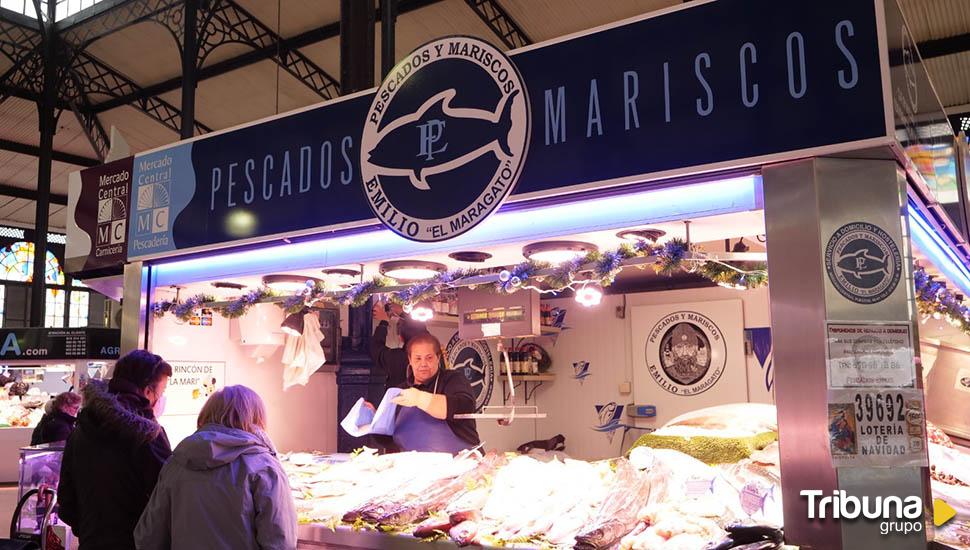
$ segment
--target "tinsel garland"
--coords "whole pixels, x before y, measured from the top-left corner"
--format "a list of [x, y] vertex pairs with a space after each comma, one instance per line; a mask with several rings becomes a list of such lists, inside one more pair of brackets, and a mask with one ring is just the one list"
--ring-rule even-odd
[[549, 266], [547, 264], [530, 260], [519, 264], [508, 270], [503, 270], [499, 276], [499, 281], [495, 283], [495, 291], [501, 293], [513, 293], [519, 290], [519, 288], [535, 277], [536, 272]]
[[444, 272], [424, 281], [416, 282], [407, 288], [388, 294], [388, 300], [403, 306], [429, 300], [439, 295], [442, 290], [452, 287], [456, 281], [481, 274], [479, 270], [460, 269], [452, 272]]
[[962, 304], [955, 293], [946, 288], [945, 283], [933, 279], [921, 266], [914, 270], [915, 299], [919, 313], [925, 317], [944, 318], [952, 325], [958, 327], [965, 333], [970, 334], [970, 308]]
[[670, 275], [680, 269], [681, 265], [689, 250], [688, 245], [682, 240], [674, 237], [656, 250], [657, 260], [654, 264], [654, 268], [657, 273], [663, 275]]
[[736, 269], [726, 263], [714, 261], [708, 261], [701, 264], [697, 269], [698, 274], [722, 286], [743, 289], [750, 289], [759, 287], [767, 284], [767, 265], [763, 263], [755, 263], [745, 262], [743, 270], [740, 266]]
[[198, 294], [189, 298], [182, 302], [174, 303], [170, 305], [170, 311], [179, 319], [183, 321], [189, 321], [195, 314], [195, 310], [202, 308], [205, 303], [214, 301], [214, 296], [203, 294]]
[[382, 289], [394, 284], [394, 280], [381, 276], [376, 276], [371, 280], [360, 283], [350, 288], [347, 292], [338, 302], [341, 304], [348, 305], [352, 307], [359, 307], [364, 305], [372, 295], [380, 293]]
[[[540, 283], [546, 290], [540, 291], [555, 293], [570, 288], [578, 281], [597, 282], [602, 286], [610, 285], [621, 270], [623, 261], [639, 257], [658, 256], [653, 268], [660, 274], [670, 275], [682, 268], [690, 248], [682, 239], [673, 239], [658, 247], [647, 241], [623, 244], [615, 250], [590, 253], [559, 265], [549, 274], [539, 277], [538, 272], [551, 266], [545, 263], [528, 260], [502, 272], [492, 288], [497, 293], [512, 293], [525, 288], [539, 290]], [[371, 296], [384, 293], [383, 289], [396, 284], [394, 280], [379, 276], [351, 287], [339, 297], [323, 285], [308, 281], [306, 289], [296, 294], [288, 296], [278, 304], [288, 313], [296, 313], [311, 303], [324, 302], [360, 307], [367, 303]], [[462, 280], [487, 273], [482, 271], [464, 269], [442, 273], [428, 280], [415, 283], [402, 290], [389, 293], [387, 299], [404, 306], [432, 299], [446, 289], [461, 286]], [[767, 275], [763, 264], [758, 264], [756, 269], [741, 273], [717, 262], [708, 261], [701, 265], [697, 272], [713, 281], [748, 288], [760, 286], [766, 283]], [[216, 309], [219, 314], [229, 318], [243, 316], [253, 305], [276, 295], [271, 289], [261, 288], [247, 293]], [[152, 311], [158, 317], [170, 311], [184, 321], [190, 318], [195, 310], [214, 299], [206, 295], [196, 295], [183, 302], [164, 301], [153, 304]], [[580, 271], [585, 266], [593, 268]]]
[[243, 316], [254, 305], [261, 302], [266, 299], [275, 295], [271, 289], [264, 287], [260, 287], [244, 294], [239, 298], [216, 310], [222, 316], [228, 318], [237, 318]]

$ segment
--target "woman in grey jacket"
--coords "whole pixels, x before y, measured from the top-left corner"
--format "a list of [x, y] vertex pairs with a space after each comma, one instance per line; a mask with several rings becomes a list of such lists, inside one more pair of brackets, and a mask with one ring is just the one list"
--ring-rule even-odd
[[181, 442], [161, 471], [157, 485], [134, 533], [138, 550], [202, 549], [211, 550], [291, 550], [297, 547], [296, 531], [297, 517], [289, 486], [272, 444], [265, 433], [266, 415], [264, 404], [257, 394], [245, 386], [227, 386], [214, 393], [202, 408], [198, 421], [198, 431]]

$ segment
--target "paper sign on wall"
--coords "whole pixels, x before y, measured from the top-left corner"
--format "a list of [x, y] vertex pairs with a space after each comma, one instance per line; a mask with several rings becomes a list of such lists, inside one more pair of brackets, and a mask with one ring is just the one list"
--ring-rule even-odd
[[927, 465], [927, 456], [924, 441], [924, 406], [922, 392], [918, 389], [885, 389], [847, 390], [829, 390], [828, 417], [828, 427], [831, 456], [835, 467], [902, 467]]
[[165, 415], [197, 415], [210, 395], [217, 390], [225, 386], [226, 372], [226, 363], [215, 361], [176, 361], [168, 361], [173, 369], [173, 375], [170, 379], [165, 393], [166, 399]]
[[829, 322], [827, 326], [827, 359], [829, 388], [889, 387], [906, 388], [915, 387], [915, 367], [912, 336], [909, 323], [855, 323]]

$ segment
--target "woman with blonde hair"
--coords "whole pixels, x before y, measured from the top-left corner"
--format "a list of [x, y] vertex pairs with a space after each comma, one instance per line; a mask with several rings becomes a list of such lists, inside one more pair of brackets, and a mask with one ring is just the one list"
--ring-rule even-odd
[[198, 419], [198, 430], [179, 444], [162, 470], [156, 487], [135, 531], [136, 547], [141, 550], [184, 549], [229, 549], [233, 550], [260, 549], [296, 549], [296, 513], [289, 486], [272, 444], [265, 433], [267, 414], [261, 398], [249, 388], [237, 384], [216, 391], [203, 406]]

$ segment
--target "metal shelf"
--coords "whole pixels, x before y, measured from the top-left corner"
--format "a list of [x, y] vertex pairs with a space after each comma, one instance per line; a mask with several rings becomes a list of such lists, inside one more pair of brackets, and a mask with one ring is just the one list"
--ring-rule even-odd
[[[513, 372], [512, 376], [513, 380], [528, 381], [551, 381], [555, 380], [555, 374], [514, 374]], [[507, 376], [504, 374], [500, 374], [500, 376]]]
[[[525, 392], [524, 398], [524, 404], [527, 405], [534, 395], [536, 391], [543, 383], [555, 380], [555, 374], [512, 374], [513, 389], [522, 386]], [[503, 405], [506, 405], [511, 396], [509, 391], [507, 374], [500, 374], [499, 377], [503, 385]], [[533, 385], [530, 389], [530, 383]]]

